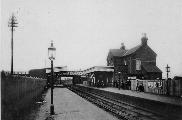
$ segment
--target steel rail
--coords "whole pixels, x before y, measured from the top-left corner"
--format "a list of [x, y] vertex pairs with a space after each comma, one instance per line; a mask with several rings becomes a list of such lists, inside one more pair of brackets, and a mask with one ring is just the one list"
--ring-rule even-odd
[[93, 92], [88, 92], [81, 90], [82, 89], [74, 86], [68, 88], [70, 89], [70, 90], [76, 93], [80, 96], [84, 98], [93, 103], [109, 112], [110, 112], [119, 118], [126, 120], [158, 120], [162, 120], [167, 118], [165, 117], [151, 112], [133, 105], [127, 104], [129, 103], [122, 102], [118, 100], [111, 98], [108, 97], [104, 95]]

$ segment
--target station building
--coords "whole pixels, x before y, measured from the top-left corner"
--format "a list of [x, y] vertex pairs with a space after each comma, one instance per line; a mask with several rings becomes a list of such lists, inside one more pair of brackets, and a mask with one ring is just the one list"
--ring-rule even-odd
[[156, 60], [157, 54], [149, 47], [147, 43], [148, 39], [145, 33], [143, 36], [141, 39], [141, 44], [138, 45], [130, 49], [126, 49], [126, 48], [123, 42], [121, 45], [121, 48], [119, 49], [110, 49], [107, 58], [107, 65], [109, 66], [113, 66], [114, 68], [114, 76], [113, 76], [115, 81], [118, 81], [119, 77], [119, 74], [117, 73], [121, 73], [121, 78], [125, 81], [126, 81], [128, 77], [136, 77], [136, 79], [143, 79], [147, 80], [156, 79], [162, 79], [162, 72], [156, 65]]
[[104, 87], [108, 86], [112, 86], [113, 78], [114, 69], [113, 66], [95, 66], [90, 68], [89, 68], [83, 71], [83, 73], [86, 77], [87, 82], [86, 84], [90, 85], [88, 86]]

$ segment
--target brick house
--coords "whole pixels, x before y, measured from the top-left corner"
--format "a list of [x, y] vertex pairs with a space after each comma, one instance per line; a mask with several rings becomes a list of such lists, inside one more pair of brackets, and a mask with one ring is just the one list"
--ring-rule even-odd
[[[134, 76], [139, 79], [157, 79], [157, 78], [161, 79], [162, 77], [162, 72], [156, 65], [156, 59], [157, 55], [147, 44], [148, 39], [146, 35], [145, 33], [141, 39], [141, 44], [137, 46], [127, 50], [122, 42], [121, 47], [120, 49], [110, 49], [107, 58], [107, 65], [110, 66], [114, 66], [114, 78], [117, 82], [118, 78], [118, 73], [115, 71], [121, 71], [123, 70], [118, 70], [119, 67], [117, 66], [125, 66], [126, 70], [126, 74], [122, 74], [126, 81], [127, 77], [131, 77]], [[122, 69], [122, 68], [123, 67], [119, 68]]]

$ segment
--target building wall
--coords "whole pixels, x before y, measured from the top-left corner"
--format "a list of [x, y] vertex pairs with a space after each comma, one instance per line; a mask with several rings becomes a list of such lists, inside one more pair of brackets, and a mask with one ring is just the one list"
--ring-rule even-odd
[[[132, 61], [131, 59], [132, 63], [131, 66], [128, 66], [132, 68], [131, 73], [132, 74], [142, 74], [136, 70], [136, 59], [142, 60], [141, 61], [141, 65], [146, 64], [151, 64], [156, 65], [156, 56], [154, 52], [147, 46], [145, 46], [141, 47], [137, 52], [136, 50], [136, 53], [130, 56], [129, 55], [128, 58], [129, 61], [131, 56]], [[149, 62], [150, 61], [152, 62]]]
[[[141, 65], [147, 64], [151, 64], [155, 66], [156, 66], [156, 56], [157, 56], [149, 46], [146, 46], [142, 47], [139, 51], [138, 50], [134, 56], [136, 58], [140, 58], [141, 60]], [[145, 70], [142, 70], [142, 74], [143, 73], [144, 73], [144, 77], [147, 79], [153, 79], [160, 78], [161, 80], [162, 76], [162, 73], [149, 73], [145, 72], [145, 73], [143, 72]], [[135, 66], [136, 68], [136, 65]]]
[[[162, 78], [162, 73], [148, 73], [142, 69], [142, 66], [141, 69], [142, 70], [136, 70], [136, 59], [142, 60], [141, 61], [141, 67], [142, 65], [147, 64], [154, 64], [152, 65], [156, 66], [156, 56], [157, 56], [155, 52], [147, 45], [142, 46], [139, 50], [138, 50], [134, 53], [130, 55], [122, 57], [114, 57], [110, 55], [108, 55], [107, 61], [107, 65], [114, 65], [114, 67], [122, 65], [125, 65], [125, 62], [123, 61], [126, 61], [126, 65], [128, 65], [127, 75], [128, 74], [130, 76], [134, 75], [135, 77], [136, 75], [140, 78], [144, 76], [147, 79], [151, 79]], [[117, 74], [114, 74], [114, 79], [117, 79]]]
[[136, 70], [136, 59], [142, 60], [141, 61], [141, 66], [143, 65], [146, 64], [151, 64], [155, 66], [156, 66], [156, 55], [153, 51], [149, 46], [145, 46], [141, 47], [138, 51], [137, 50], [135, 54], [128, 56], [125, 57], [126, 61], [127, 59], [128, 69], [128, 73], [132, 75], [132, 74], [144, 76], [147, 79], [151, 79], [162, 78], [162, 73], [148, 73], [142, 69], [142, 66], [141, 69], [141, 71]]
[[162, 73], [150, 73], [150, 75], [149, 73], [147, 77], [150, 79], [156, 79], [157, 78], [162, 79]]
[[126, 63], [128, 66], [128, 72], [129, 74], [133, 74], [135, 69], [135, 64], [136, 66], [135, 62], [136, 61], [132, 59], [136, 59], [132, 57], [134, 56], [130, 55], [125, 57]]
[[109, 52], [107, 58], [107, 66], [114, 66], [115, 57]]
[[[149, 46], [143, 46], [145, 47], [141, 47], [141, 49], [137, 51], [135, 55], [134, 56], [135, 60], [137, 58], [141, 59], [142, 62], [143, 60], [142, 64], [146, 63], [144, 64], [149, 63], [155, 65], [156, 65], [156, 57], [157, 55], [152, 51], [154, 50], [151, 50]], [[152, 62], [147, 62], [150, 61]]]
[[92, 80], [94, 79], [89, 77], [89, 78], [87, 79], [92, 79], [88, 81], [90, 81], [90, 84], [91, 86], [102, 87], [110, 86], [111, 82], [112, 84], [113, 72], [102, 72], [96, 71], [89, 75], [90, 77], [93, 73], [94, 75], [93, 75], [95, 80]]

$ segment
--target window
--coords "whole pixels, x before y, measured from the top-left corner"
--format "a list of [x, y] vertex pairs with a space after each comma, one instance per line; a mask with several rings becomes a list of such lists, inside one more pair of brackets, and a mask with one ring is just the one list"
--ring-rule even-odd
[[125, 59], [124, 61], [124, 65], [127, 65], [127, 63]]
[[141, 60], [137, 59], [136, 62], [136, 70], [141, 70]]

